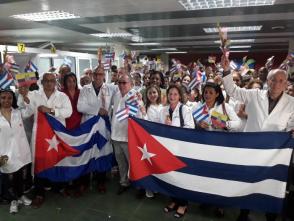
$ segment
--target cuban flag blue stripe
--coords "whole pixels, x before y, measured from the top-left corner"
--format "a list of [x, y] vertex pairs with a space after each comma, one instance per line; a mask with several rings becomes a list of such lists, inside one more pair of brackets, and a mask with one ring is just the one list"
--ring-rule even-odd
[[95, 116], [80, 125], [80, 127], [74, 130], [68, 130], [56, 119], [49, 115], [45, 115], [49, 124], [59, 138], [70, 146], [80, 151], [80, 153], [73, 156], [69, 156], [61, 160], [53, 167], [45, 170], [37, 174], [38, 177], [48, 178], [53, 181], [62, 182], [72, 180], [90, 172], [97, 171], [101, 172], [108, 171], [112, 168], [114, 161], [114, 157], [112, 147], [109, 141], [110, 137], [110, 123], [108, 117]]
[[48, 114], [46, 116], [49, 123], [53, 130], [60, 132], [63, 132], [70, 135], [71, 136], [78, 136], [89, 133], [94, 125], [98, 122], [100, 118], [103, 118], [105, 122], [105, 124], [108, 130], [111, 131], [110, 121], [108, 116], [99, 116], [101, 115], [94, 116], [85, 122], [80, 125], [80, 127], [74, 130], [69, 130], [64, 127], [58, 120]]
[[[280, 213], [282, 208], [285, 196], [288, 176], [288, 169], [293, 149], [294, 140], [290, 133], [284, 132], [235, 133], [206, 131], [174, 127], [147, 121], [131, 117], [138, 124], [158, 142], [175, 157], [186, 165], [180, 169], [176, 170], [169, 170], [161, 173], [150, 173], [141, 179], [133, 181], [135, 185], [151, 190], [160, 192], [167, 195], [192, 201], [256, 210]], [[152, 170], [157, 171], [162, 168], [164, 170], [164, 166], [156, 161], [156, 166], [149, 165], [146, 169], [152, 166]], [[153, 148], [152, 154], [157, 154]]]
[[[172, 130], [173, 126], [169, 126], [158, 123], [150, 122], [135, 118], [132, 118], [139, 124], [150, 134], [162, 137], [169, 137], [176, 140], [180, 140], [193, 143], [207, 144], [208, 145], [225, 146], [235, 148], [245, 148], [274, 149], [278, 149], [289, 148], [293, 149], [294, 145], [294, 139], [290, 139], [292, 134], [285, 132], [249, 132], [245, 133], [241, 132], [233, 132], [227, 133], [215, 131], [196, 130], [184, 128], [181, 128], [181, 134], [176, 130]], [[256, 139], [260, 136], [263, 139]], [[166, 134], [167, 129], [170, 133]]]
[[206, 193], [192, 191], [186, 190], [184, 191], [180, 188], [170, 184], [166, 183], [161, 180], [153, 176], [149, 176], [144, 178], [137, 181], [132, 182], [132, 184], [138, 187], [146, 188], [148, 185], [148, 189], [152, 191], [157, 191], [166, 195], [172, 196], [173, 197], [185, 199], [193, 202], [204, 203], [213, 202], [215, 206], [219, 206], [223, 207], [224, 206], [254, 210], [261, 211], [269, 211], [275, 213], [280, 213], [283, 207], [284, 200], [280, 198], [276, 198], [271, 196], [259, 194], [252, 194], [247, 196], [237, 197], [225, 197], [217, 195]]
[[[178, 158], [189, 166], [185, 167], [177, 171], [179, 172], [201, 176], [205, 176], [207, 177], [223, 179], [239, 181], [252, 183], [261, 181], [267, 179], [273, 179], [285, 182], [287, 182], [288, 175], [287, 171], [288, 167], [284, 165], [276, 165], [271, 167], [253, 166], [248, 166], [227, 164], [197, 160], [186, 158], [180, 157]], [[240, 176], [240, 173], [246, 174], [246, 176]]]
[[48, 176], [52, 180], [56, 182], [64, 182], [72, 180], [79, 178], [82, 174], [89, 174], [89, 173], [94, 171], [105, 172], [110, 170], [114, 164], [114, 158], [113, 154], [109, 154], [109, 155], [101, 157], [97, 159], [93, 158], [87, 164], [76, 167], [56, 167], [45, 170], [38, 174], [37, 175], [38, 177], [43, 178], [48, 178]]

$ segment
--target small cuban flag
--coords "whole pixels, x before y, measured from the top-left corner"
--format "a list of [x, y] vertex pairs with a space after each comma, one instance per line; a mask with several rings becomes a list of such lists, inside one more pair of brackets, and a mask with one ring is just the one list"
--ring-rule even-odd
[[136, 114], [137, 114], [139, 109], [138, 104], [133, 105], [135, 104], [126, 103], [126, 106], [129, 110], [129, 115], [136, 116]]
[[129, 114], [129, 108], [127, 107], [124, 108], [116, 112], [115, 115], [119, 122], [120, 120], [120, 122], [128, 118]]
[[196, 121], [196, 122], [207, 121], [209, 118], [209, 114], [208, 109], [206, 104], [205, 103], [197, 109], [192, 113], [193, 117]]
[[27, 72], [37, 72], [38, 70], [37, 66], [30, 60], [26, 66], [24, 71]]

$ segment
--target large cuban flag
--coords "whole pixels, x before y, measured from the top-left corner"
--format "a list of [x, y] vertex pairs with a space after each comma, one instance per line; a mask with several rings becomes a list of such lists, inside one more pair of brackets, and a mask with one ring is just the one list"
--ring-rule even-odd
[[112, 168], [113, 160], [113, 150], [109, 141], [110, 137], [110, 123], [108, 117], [95, 116], [85, 122], [78, 128], [74, 130], [68, 130], [57, 120], [53, 117], [47, 114], [46, 115], [39, 112], [37, 120], [38, 121], [37, 126], [35, 142], [35, 163], [34, 167], [35, 173], [38, 177], [47, 178], [53, 181], [59, 182], [70, 181], [90, 172], [95, 171], [103, 172], [108, 171]]
[[215, 132], [174, 127], [137, 119], [132, 117], [129, 121], [129, 129], [130, 177], [134, 185], [175, 197], [197, 202], [218, 205], [265, 211], [278, 213], [282, 209], [285, 196], [289, 165], [294, 144], [294, 140], [288, 132], [240, 133]]

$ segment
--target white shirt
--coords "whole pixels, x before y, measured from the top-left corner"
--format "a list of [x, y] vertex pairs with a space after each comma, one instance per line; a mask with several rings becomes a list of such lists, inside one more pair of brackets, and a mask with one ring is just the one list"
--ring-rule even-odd
[[40, 89], [36, 91], [32, 91], [28, 93], [28, 97], [31, 103], [27, 104], [23, 101], [23, 99], [22, 95], [19, 95], [18, 100], [18, 105], [23, 108], [26, 108], [24, 114], [25, 117], [28, 117], [34, 114], [35, 116], [35, 123], [36, 121], [37, 114], [38, 110], [38, 107], [42, 105], [46, 106], [46, 107], [54, 109], [55, 115], [54, 113], [54, 117], [58, 120], [64, 125], [65, 125], [65, 119], [71, 116], [72, 112], [72, 109], [70, 101], [68, 97], [65, 93], [55, 90], [52, 95], [48, 98], [47, 97], [43, 89], [43, 88]]
[[32, 161], [31, 155], [31, 151], [29, 145], [25, 132], [23, 123], [20, 110], [13, 109], [11, 115], [11, 124], [7, 121], [5, 117], [0, 113], [0, 155], [7, 155], [9, 158], [7, 164], [3, 165], [0, 169], [1, 173], [12, 173], [17, 171], [24, 166]]
[[31, 103], [27, 104], [23, 101], [23, 99], [22, 95], [19, 95], [18, 100], [18, 104], [20, 108], [23, 108], [22, 112], [22, 116], [25, 117], [29, 117], [34, 114], [34, 122], [32, 134], [32, 139], [31, 143], [32, 151], [32, 158], [34, 162], [35, 146], [35, 141], [37, 126], [38, 107], [42, 105], [43, 105], [49, 108], [53, 108], [55, 112], [54, 118], [55, 118], [59, 121], [65, 126], [65, 119], [71, 116], [72, 112], [72, 107], [70, 101], [68, 97], [65, 93], [55, 90], [53, 94], [48, 98], [47, 97], [42, 87], [37, 91], [33, 91], [28, 93], [28, 97]]
[[[113, 96], [118, 90], [118, 88], [116, 85], [108, 84], [103, 83], [100, 89], [98, 96], [96, 94], [95, 90], [93, 86], [93, 83], [86, 85], [81, 89], [78, 101], [77, 108], [79, 112], [83, 113], [83, 117], [82, 122], [83, 122], [89, 119], [94, 116], [98, 115], [98, 113], [101, 107], [107, 110], [110, 115], [111, 111], [111, 104]], [[105, 100], [104, 103], [104, 108], [103, 105], [103, 99]]]
[[[229, 130], [230, 131], [239, 131], [241, 127], [242, 123], [240, 118], [239, 118], [234, 110], [229, 104], [225, 103], [225, 110], [227, 113], [228, 118], [229, 116], [229, 121], [226, 122], [226, 126]], [[212, 112], [215, 111], [224, 115], [225, 115], [222, 105], [222, 104], [217, 105], [216, 103], [215, 106], [209, 110], [209, 114], [211, 117]], [[193, 109], [192, 113], [202, 106], [203, 105], [200, 101], [196, 106], [193, 107]], [[222, 131], [222, 129], [218, 129], [212, 128], [211, 126], [206, 130], [217, 131]]]
[[[184, 121], [184, 128], [193, 128], [195, 127], [191, 112], [187, 106], [183, 105], [182, 110], [183, 117]], [[181, 126], [180, 121], [180, 116], [179, 109], [182, 104], [179, 102], [174, 110], [172, 114], [172, 126], [180, 127]], [[170, 105], [163, 107], [160, 113], [160, 123], [166, 124], [165, 123], [166, 119], [169, 114]]]
[[[112, 128], [111, 135], [111, 139], [116, 141], [127, 142], [128, 140], [128, 121], [129, 120], [125, 119], [121, 121], [118, 121], [115, 114], [120, 110], [124, 109], [125, 107], [125, 103], [126, 101], [129, 97], [128, 92], [126, 95], [122, 96], [121, 92], [119, 90], [114, 94], [113, 101], [113, 114], [111, 128]], [[143, 116], [139, 108], [138, 114], [137, 112], [136, 117], [142, 118], [141, 117]]]
[[247, 121], [243, 132], [268, 131], [289, 131], [294, 129], [294, 98], [284, 93], [271, 113], [269, 115], [269, 107], [268, 92], [267, 90], [251, 89], [239, 88], [234, 84], [232, 74], [230, 74], [223, 78], [224, 87], [228, 94], [230, 96], [242, 102], [246, 105], [246, 111], [248, 115]]
[[152, 104], [148, 107], [147, 111], [147, 115], [146, 120], [148, 120], [154, 122], [160, 122], [160, 115], [161, 109], [164, 107], [160, 104], [158, 105], [154, 105]]

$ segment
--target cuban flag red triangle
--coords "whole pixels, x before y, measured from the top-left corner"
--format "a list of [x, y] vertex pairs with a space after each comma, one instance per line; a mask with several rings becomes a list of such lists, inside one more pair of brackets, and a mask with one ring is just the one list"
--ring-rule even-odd
[[140, 125], [130, 118], [129, 117], [128, 126], [128, 145], [130, 156], [130, 169], [129, 176], [131, 180], [135, 181], [150, 175], [155, 174], [161, 174], [177, 170], [181, 168], [186, 167], [186, 164], [181, 161], [169, 151], [160, 143], [154, 138], [145, 130]]
[[45, 114], [38, 112], [37, 123], [36, 137], [35, 146], [35, 172], [36, 174], [55, 166], [58, 162], [65, 158], [65, 157], [74, 155], [80, 153], [80, 151], [73, 148], [61, 140], [53, 130], [49, 124], [45, 115]]

